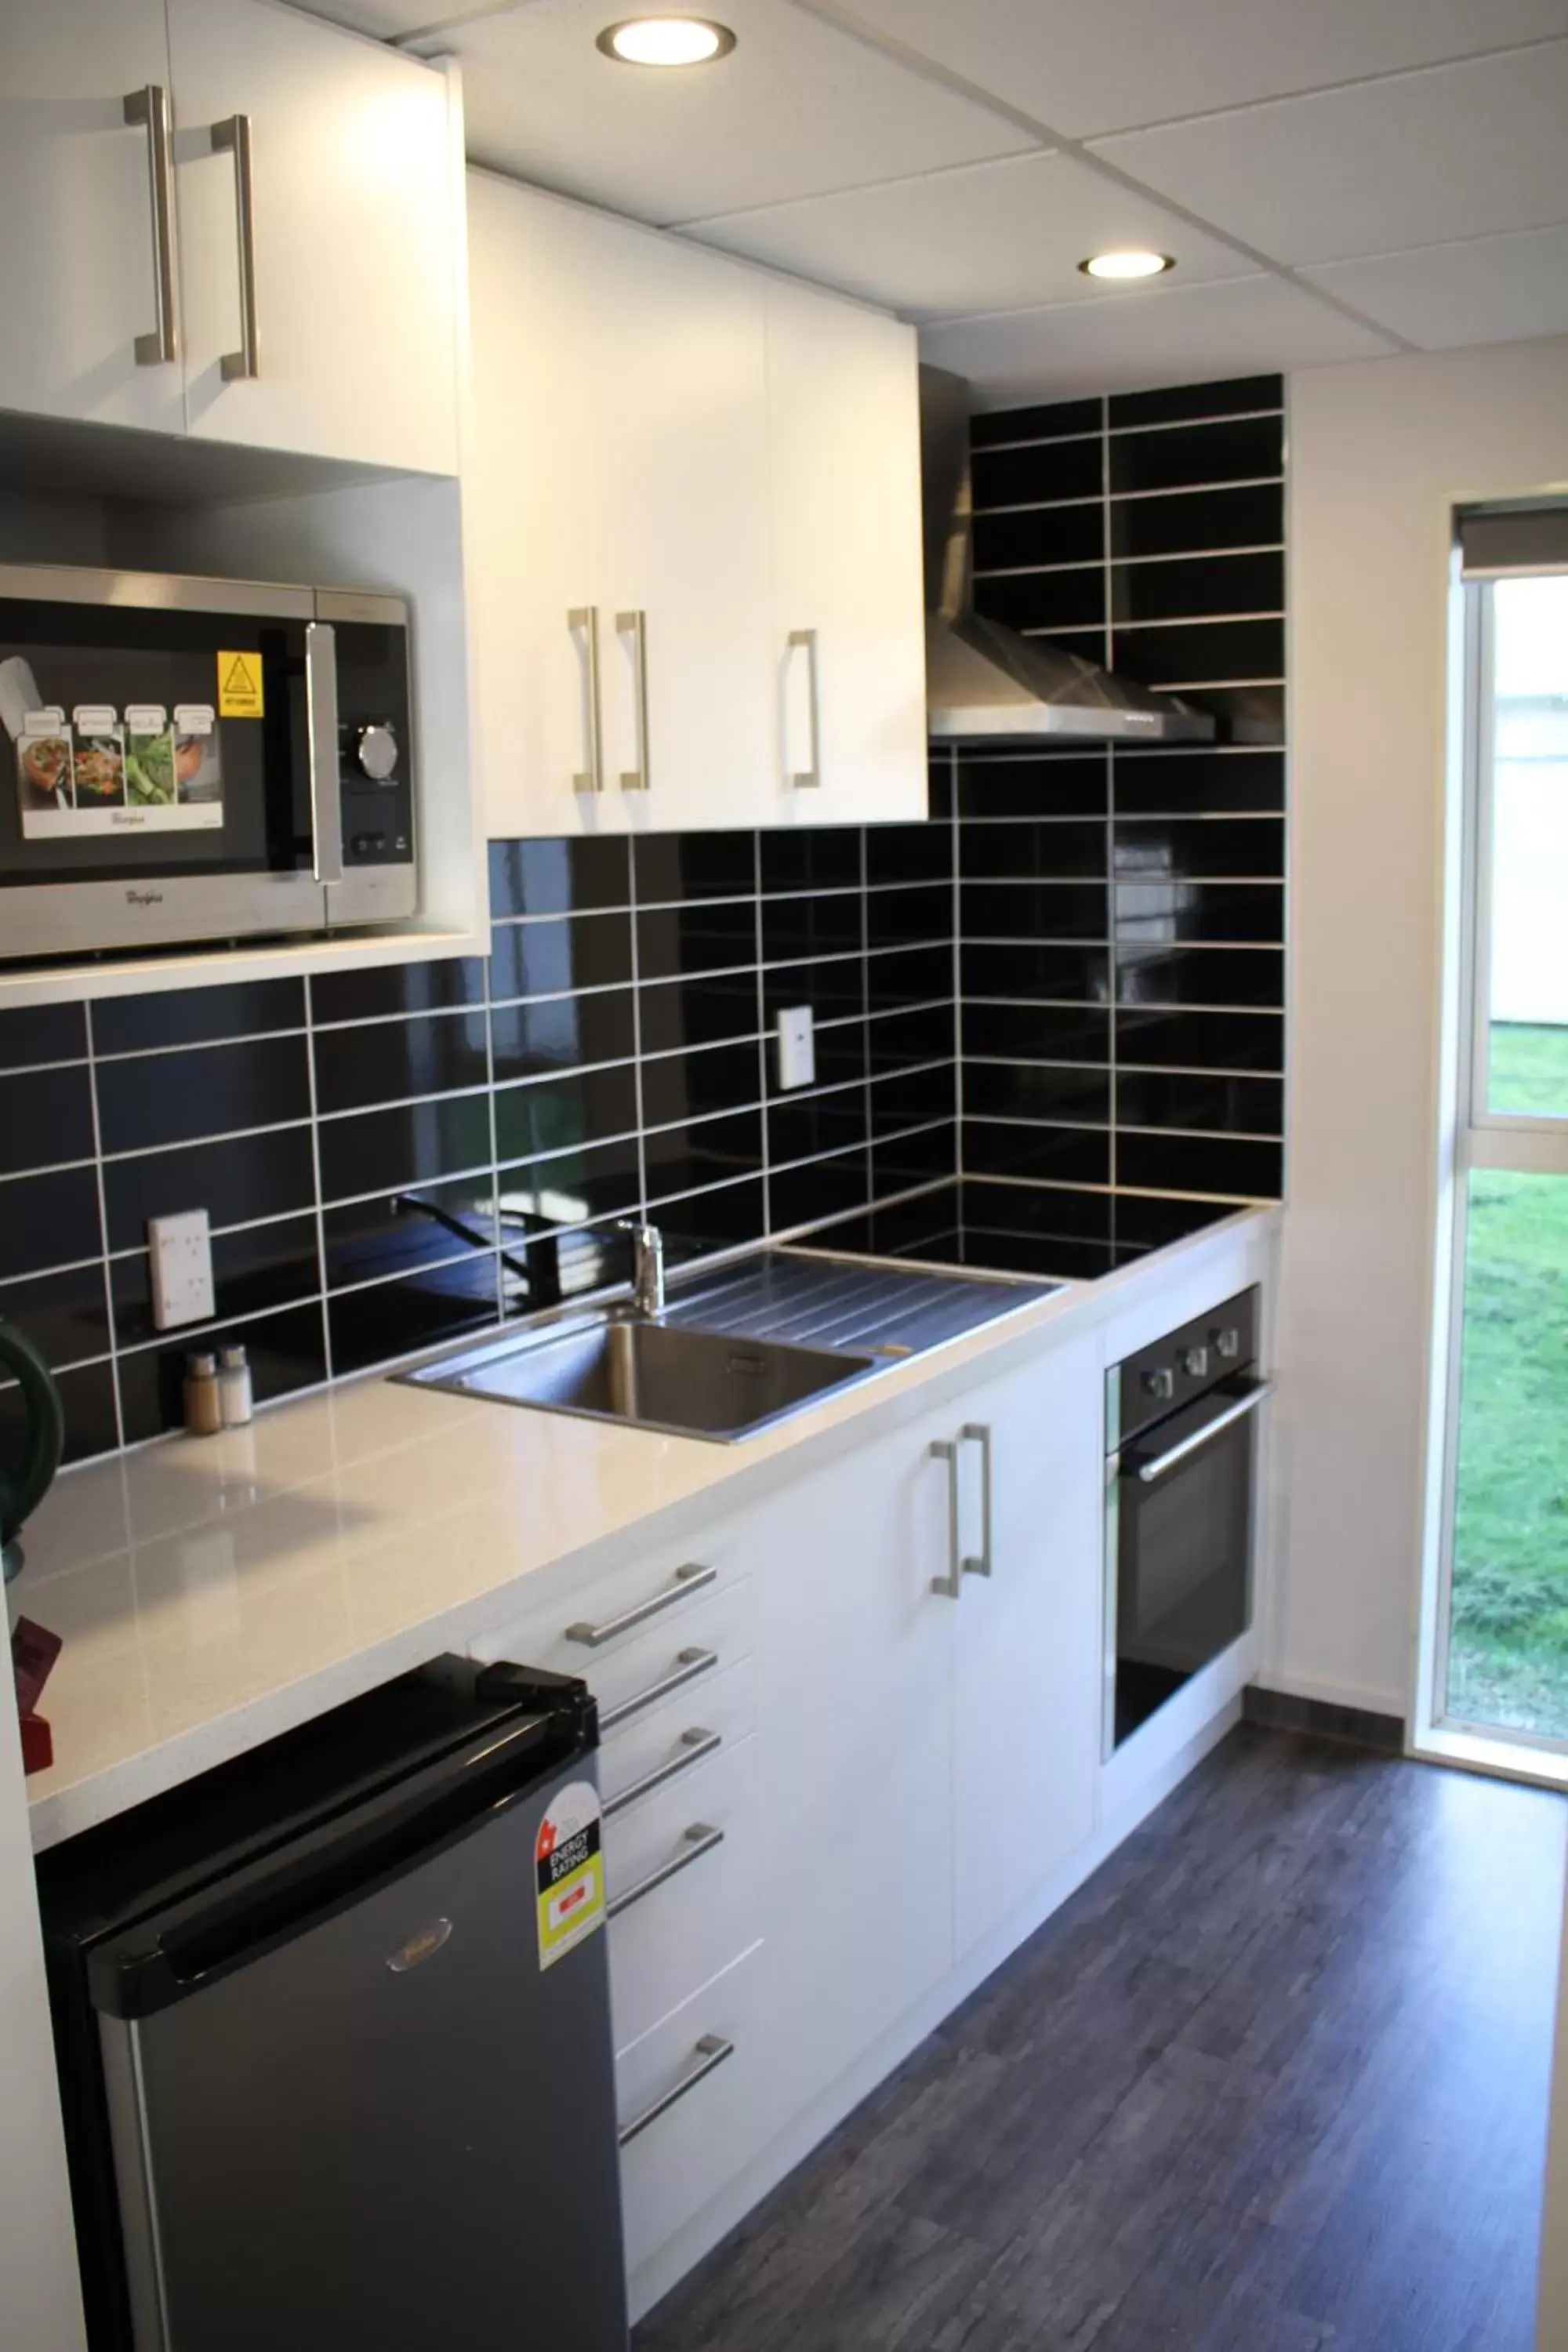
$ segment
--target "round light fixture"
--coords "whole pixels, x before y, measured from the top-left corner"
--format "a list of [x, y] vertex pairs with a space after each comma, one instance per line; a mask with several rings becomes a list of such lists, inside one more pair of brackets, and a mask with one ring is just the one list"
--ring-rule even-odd
[[1174, 267], [1173, 257], [1150, 250], [1126, 249], [1104, 252], [1088, 257], [1078, 265], [1080, 271], [1095, 278], [1112, 280], [1135, 280], [1163, 274]]
[[618, 61], [650, 67], [687, 67], [715, 61], [735, 48], [735, 36], [728, 27], [712, 21], [684, 16], [652, 16], [622, 21], [606, 28], [596, 37], [598, 49]]

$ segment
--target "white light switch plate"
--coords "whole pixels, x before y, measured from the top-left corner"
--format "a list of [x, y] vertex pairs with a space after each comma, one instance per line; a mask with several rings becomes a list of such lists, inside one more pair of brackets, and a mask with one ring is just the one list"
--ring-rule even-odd
[[815, 1047], [813, 1013], [810, 1005], [781, 1009], [777, 1017], [778, 1055], [778, 1083], [782, 1091], [812, 1084], [815, 1078]]
[[216, 1311], [208, 1213], [202, 1209], [148, 1221], [147, 1231], [151, 1259], [153, 1318], [155, 1328], [164, 1330], [211, 1318]]

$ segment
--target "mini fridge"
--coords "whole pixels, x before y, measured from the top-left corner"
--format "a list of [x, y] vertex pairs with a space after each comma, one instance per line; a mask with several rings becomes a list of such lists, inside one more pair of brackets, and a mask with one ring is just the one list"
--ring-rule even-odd
[[625, 2352], [626, 2336], [594, 1701], [583, 1684], [524, 1669], [443, 1659], [43, 1854], [39, 1881], [91, 2352]]

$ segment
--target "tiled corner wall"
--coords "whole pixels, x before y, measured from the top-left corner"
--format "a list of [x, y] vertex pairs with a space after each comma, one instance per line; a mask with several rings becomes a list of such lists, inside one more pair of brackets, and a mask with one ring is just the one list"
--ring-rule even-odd
[[[951, 829], [916, 826], [492, 845], [492, 953], [480, 959], [208, 988], [0, 1013], [0, 1308], [41, 1344], [61, 1379], [72, 1459], [142, 1440], [177, 1423], [182, 1359], [193, 1344], [247, 1343], [260, 1398], [284, 1396], [625, 1277], [626, 1244], [607, 1228], [645, 1210], [662, 1226], [674, 1260], [807, 1225], [929, 1184], [956, 1166]], [[161, 1336], [152, 1327], [145, 1220], [204, 1205], [214, 1229], [216, 1323]], [[781, 1098], [766, 1029], [782, 1005], [811, 1003], [817, 1022], [817, 1083]], [[0, 1393], [0, 1451], [10, 1440], [15, 1391]]]

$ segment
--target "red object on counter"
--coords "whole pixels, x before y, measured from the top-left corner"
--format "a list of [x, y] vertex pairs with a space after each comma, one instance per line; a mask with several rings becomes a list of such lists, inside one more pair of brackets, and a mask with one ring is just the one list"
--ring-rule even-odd
[[21, 1728], [25, 1774], [47, 1769], [53, 1763], [52, 1733], [47, 1720], [37, 1713], [37, 1703], [63, 1646], [62, 1638], [24, 1616], [17, 1618], [11, 1643], [15, 1685]]

